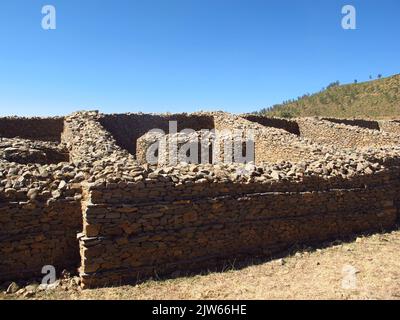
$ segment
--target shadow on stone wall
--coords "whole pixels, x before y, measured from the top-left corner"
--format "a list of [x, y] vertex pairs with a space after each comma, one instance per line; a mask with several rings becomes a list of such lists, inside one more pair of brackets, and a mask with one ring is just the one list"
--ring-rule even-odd
[[169, 121], [177, 121], [178, 131], [185, 129], [191, 129], [198, 131], [205, 129], [211, 130], [214, 129], [214, 121], [212, 116], [204, 115], [189, 115], [185, 114], [167, 115], [135, 114], [114, 114], [112, 115], [105, 115], [100, 118], [101, 125], [112, 134], [118, 145], [122, 148], [129, 151], [132, 155], [136, 156], [137, 148], [137, 140], [151, 130], [156, 129], [160, 129], [169, 134]]

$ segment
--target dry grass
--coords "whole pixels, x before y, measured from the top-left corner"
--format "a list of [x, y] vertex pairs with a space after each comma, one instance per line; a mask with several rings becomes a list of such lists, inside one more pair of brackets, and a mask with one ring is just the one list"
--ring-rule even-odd
[[[222, 273], [211, 273], [207, 275], [188, 277], [159, 281], [149, 281], [139, 285], [114, 288], [105, 288], [85, 291], [69, 288], [60, 288], [54, 291], [38, 293], [34, 298], [39, 299], [400, 299], [400, 231], [396, 230], [390, 233], [359, 237], [356, 241], [344, 243], [337, 243], [322, 249], [311, 249], [296, 253], [283, 259], [277, 259], [262, 264], [250, 266], [240, 270], [233, 270]], [[345, 265], [354, 266], [358, 271], [357, 276], [357, 287], [353, 289], [342, 289], [342, 270]], [[0, 297], [14, 299], [19, 297], [2, 295]]]

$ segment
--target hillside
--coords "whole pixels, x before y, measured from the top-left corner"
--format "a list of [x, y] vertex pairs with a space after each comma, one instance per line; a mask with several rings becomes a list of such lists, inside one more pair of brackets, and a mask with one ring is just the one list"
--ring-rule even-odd
[[327, 89], [312, 95], [306, 95], [294, 101], [290, 101], [262, 110], [258, 113], [272, 116], [291, 118], [289, 117], [308, 116], [341, 117], [346, 118], [354, 117], [367, 118], [400, 118], [400, 74], [393, 76], [363, 83], [358, 83], [343, 85], [336, 83], [331, 84]]

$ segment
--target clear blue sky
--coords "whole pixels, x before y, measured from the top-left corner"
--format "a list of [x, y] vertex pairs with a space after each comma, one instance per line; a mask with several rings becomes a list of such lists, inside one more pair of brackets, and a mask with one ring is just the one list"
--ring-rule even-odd
[[[335, 80], [342, 82], [365, 81], [371, 75], [382, 74], [386, 76], [400, 72], [400, 0], [144, 0], [140, 1], [132, 0], [0, 0], [0, 115], [60, 115], [83, 109], [98, 109], [104, 112], [186, 112], [216, 109], [237, 113], [253, 111], [310, 92], [315, 92]], [[357, 30], [342, 30], [341, 25], [341, 7], [346, 4], [353, 4], [357, 10]], [[57, 10], [57, 30], [45, 31], [41, 28], [42, 5], [53, 4]]]

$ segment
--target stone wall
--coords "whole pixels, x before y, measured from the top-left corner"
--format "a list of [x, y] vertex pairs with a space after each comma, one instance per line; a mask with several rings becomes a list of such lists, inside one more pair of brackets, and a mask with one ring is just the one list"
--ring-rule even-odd
[[27, 165], [19, 165], [0, 161], [0, 174], [1, 178], [0, 189], [0, 280], [10, 280], [40, 276], [42, 267], [46, 265], [54, 265], [59, 273], [65, 268], [76, 269], [79, 265], [79, 251], [76, 236], [82, 229], [81, 205], [80, 200], [81, 194], [80, 179], [74, 167], [62, 164], [45, 166], [35, 164]]
[[[212, 112], [195, 114], [193, 121], [207, 117], [207, 121], [197, 121], [197, 125], [192, 125], [195, 131], [200, 134], [202, 129], [208, 130], [212, 130], [216, 137], [210, 147], [211, 150], [199, 150], [200, 157], [204, 152], [213, 153], [213, 158], [227, 163], [235, 161], [246, 162], [250, 159], [256, 163], [284, 161], [299, 161], [316, 157], [327, 151], [322, 149], [317, 145], [285, 130], [277, 128], [273, 126], [268, 127], [257, 123], [262, 121], [250, 121], [241, 117], [222, 112]], [[179, 136], [183, 140], [185, 134], [181, 133], [172, 135], [152, 132], [148, 132], [131, 142], [136, 145], [136, 158], [140, 164], [146, 163], [146, 158], [147, 150], [162, 138], [175, 140]], [[129, 126], [122, 125], [126, 132], [138, 126], [136, 118], [132, 116]], [[186, 128], [190, 123], [187, 118], [191, 118], [185, 114], [183, 120], [177, 120], [183, 123], [178, 127], [178, 131]], [[183, 115], [169, 116], [165, 120], [164, 124], [158, 123], [159, 127], [166, 129], [164, 133], [168, 133], [167, 129], [162, 127], [168, 124], [167, 119], [177, 119]], [[129, 140], [137, 138], [134, 131], [128, 134]], [[168, 156], [165, 151], [170, 149], [167, 142], [166, 148], [161, 156]], [[115, 129], [113, 135], [118, 142], [118, 134]], [[288, 126], [295, 127], [296, 122], [291, 122]], [[276, 119], [278, 124], [284, 122], [280, 119]], [[158, 127], [148, 127], [147, 130], [151, 130]], [[100, 122], [103, 123], [103, 117], [100, 117]], [[212, 128], [206, 127], [212, 123]], [[126, 147], [128, 142], [124, 143]], [[181, 145], [185, 145], [182, 141]], [[241, 149], [237, 147], [241, 145]]]
[[400, 135], [400, 121], [396, 120], [391, 121], [387, 120], [381, 120], [383, 121], [379, 121], [379, 126], [381, 131], [383, 131], [391, 133], [396, 135]]
[[398, 217], [395, 202], [398, 191], [398, 173], [383, 172], [375, 175], [364, 176], [345, 183], [315, 179], [311, 185], [300, 186], [296, 183], [272, 180], [244, 185], [228, 181], [223, 183], [207, 178], [207, 170], [196, 169], [194, 177], [182, 184], [160, 179], [161, 175], [133, 184], [120, 183], [88, 186], [86, 192], [88, 204], [84, 210], [85, 228], [80, 240], [82, 260], [81, 274], [84, 287], [111, 285], [117, 283], [133, 282], [151, 276], [168, 274], [179, 271], [184, 273], [222, 265], [228, 259], [239, 259], [247, 256], [270, 255], [298, 243], [312, 243], [369, 230], [379, 230], [392, 227]]
[[77, 164], [69, 163], [68, 151], [65, 145], [61, 140], [61, 135], [64, 125], [62, 118], [41, 119], [37, 118], [30, 119], [20, 118], [2, 118], [0, 122], [0, 130], [3, 136], [0, 141], [0, 280], [10, 280], [23, 279], [42, 276], [41, 271], [44, 265], [53, 265], [59, 273], [65, 268], [76, 270], [79, 266], [79, 248], [76, 234], [82, 231], [81, 182], [86, 178]]
[[63, 146], [53, 142], [34, 141], [23, 139], [18, 139], [0, 138], [0, 159], [21, 164], [37, 163], [40, 164], [56, 164], [62, 162], [69, 162], [69, 155], [67, 150]]
[[160, 153], [160, 140], [165, 139], [165, 134], [154, 132], [149, 132], [138, 138], [137, 142], [136, 153], [136, 160], [141, 164], [145, 164], [149, 162], [148, 156], [154, 158], [155, 165], [158, 162], [158, 157]]
[[288, 132], [296, 135], [300, 135], [300, 132], [299, 127], [296, 121], [285, 119], [272, 117], [268, 117], [255, 115], [242, 115], [241, 117], [247, 120], [258, 123], [264, 126], [268, 127], [272, 127], [280, 129], [282, 129]]
[[203, 129], [214, 129], [213, 117], [205, 113], [200, 113], [198, 114], [177, 114], [173, 115], [169, 114], [160, 115], [144, 114], [120, 114], [104, 115], [99, 119], [104, 128], [108, 130], [113, 136], [120, 147], [129, 151], [132, 155], [136, 155], [136, 143], [138, 139], [152, 129], [158, 129], [163, 130], [167, 135], [169, 132], [169, 121], [177, 121], [177, 130], [180, 131], [187, 128], [197, 131]]
[[[14, 158], [0, 157], [0, 279], [7, 281], [39, 275], [43, 265], [51, 264], [60, 269], [79, 267], [83, 287], [111, 285], [136, 281], [150, 276], [201, 270], [221, 265], [228, 259], [270, 255], [296, 244], [317, 242], [345, 237], [354, 233], [392, 228], [399, 216], [400, 196], [400, 150], [396, 135], [322, 120], [310, 119], [296, 119], [300, 129], [300, 136], [279, 128], [262, 124], [222, 112], [175, 115], [105, 115], [93, 111], [74, 113], [65, 118], [60, 142], [50, 147], [69, 153], [68, 162], [49, 164], [31, 161], [19, 165]], [[201, 129], [254, 130], [255, 161], [246, 164], [228, 163], [201, 164], [179, 163], [173, 166], [166, 165], [152, 166], [143, 161], [143, 154], [154, 137], [150, 137], [144, 132], [156, 128], [168, 131], [168, 120], [178, 120], [178, 129], [194, 128], [194, 133], [182, 136], [181, 143], [199, 135]], [[41, 142], [10, 137], [1, 141], [34, 150], [48, 145]], [[247, 142], [244, 136], [228, 136], [223, 137], [232, 144], [238, 139]]]
[[315, 153], [321, 153], [321, 150], [314, 144], [304, 140], [296, 135], [290, 133], [285, 130], [272, 127], [266, 127], [258, 123], [247, 120], [239, 116], [221, 113], [214, 115], [215, 128], [222, 130], [227, 129], [232, 131], [239, 130], [246, 132], [253, 132], [254, 134], [255, 163], [260, 164], [266, 162], [273, 163], [281, 161], [301, 161], [306, 159], [313, 158]]
[[339, 124], [343, 124], [353, 126], [355, 126], [372, 130], [380, 130], [380, 127], [378, 121], [369, 120], [361, 119], [348, 119], [328, 118], [321, 118], [321, 120], [324, 120]]
[[35, 140], [48, 141], [54, 141], [59, 142], [61, 138], [61, 133], [63, 130], [63, 126], [64, 120], [62, 117], [46, 118], [29, 118], [9, 117], [4, 118], [0, 118], [0, 137], [11, 138], [19, 137], [19, 138]]
[[[242, 257], [247, 255], [270, 254], [297, 243], [311, 242], [340, 237], [366, 230], [378, 230], [393, 226], [397, 218], [398, 170], [397, 151], [393, 150], [393, 163], [383, 162], [381, 154], [347, 153], [329, 148], [330, 153], [321, 150], [314, 155], [315, 159], [306, 154], [300, 163], [281, 162], [259, 166], [251, 165], [222, 164], [212, 165], [180, 164], [174, 167], [153, 168], [139, 165], [133, 160], [128, 160], [119, 168], [120, 157], [116, 153], [112, 171], [100, 172], [84, 188], [84, 204], [83, 208], [84, 228], [80, 236], [81, 256], [81, 278], [84, 287], [110, 285], [132, 281], [154, 275], [168, 274], [180, 270], [196, 270], [220, 264], [225, 259]], [[214, 116], [215, 128], [243, 128], [252, 127], [262, 134], [266, 129], [235, 117], [218, 114]], [[268, 132], [299, 139], [282, 130], [271, 128]], [[94, 118], [85, 131], [98, 129]], [[303, 147], [311, 146], [300, 139], [296, 141]], [[79, 137], [79, 129], [73, 135]]]
[[362, 148], [371, 147], [392, 146], [399, 145], [399, 136], [390, 133], [367, 129], [343, 124], [339, 124], [328, 121], [315, 118], [301, 118], [296, 120], [299, 125], [301, 137], [309, 139], [317, 143], [327, 145], [333, 145], [337, 148]]

